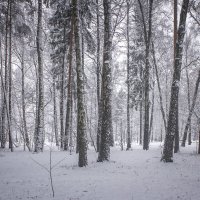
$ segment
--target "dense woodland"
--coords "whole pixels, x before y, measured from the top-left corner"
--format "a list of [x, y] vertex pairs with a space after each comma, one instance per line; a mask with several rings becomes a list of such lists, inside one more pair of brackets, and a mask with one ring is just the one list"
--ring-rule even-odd
[[[9, 149], [13, 151], [20, 147], [32, 152], [42, 152], [45, 146], [56, 145], [60, 151], [75, 152], [79, 154], [78, 166], [82, 167], [87, 165], [87, 148], [94, 148], [98, 155], [97, 162], [110, 161], [110, 147], [118, 146], [123, 150], [131, 150], [135, 142], [139, 143], [145, 150], [149, 150], [151, 142], [163, 142], [162, 161], [167, 162], [173, 162], [173, 153], [180, 152], [180, 146], [184, 147], [200, 140], [200, 115], [198, 90], [200, 79], [200, 0], [194, 0], [75, 0], [0, 0], [0, 86], [0, 146], [3, 150]], [[200, 145], [197, 152], [200, 153]]]

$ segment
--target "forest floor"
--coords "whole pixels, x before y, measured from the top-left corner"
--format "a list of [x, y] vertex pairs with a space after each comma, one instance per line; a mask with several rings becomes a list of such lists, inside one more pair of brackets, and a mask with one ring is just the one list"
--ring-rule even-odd
[[175, 155], [173, 163], [166, 163], [160, 162], [162, 148], [159, 143], [155, 143], [150, 146], [150, 151], [144, 151], [140, 145], [133, 144], [133, 151], [121, 151], [116, 147], [111, 149], [111, 162], [97, 163], [97, 155], [91, 147], [88, 153], [88, 166], [83, 168], [77, 166], [78, 158], [74, 151], [71, 156], [68, 152], [59, 151], [54, 149], [52, 153], [52, 166], [58, 163], [52, 170], [53, 184], [55, 192], [55, 198], [52, 197], [51, 185], [48, 173], [44, 167], [49, 168], [49, 150], [42, 153], [36, 154], [25, 152], [19, 149], [13, 153], [6, 151], [0, 151], [0, 200], [36, 199], [43, 200], [48, 200], [52, 199], [59, 200], [148, 200], [200, 200], [200, 156], [196, 154], [196, 143], [181, 150], [181, 152]]

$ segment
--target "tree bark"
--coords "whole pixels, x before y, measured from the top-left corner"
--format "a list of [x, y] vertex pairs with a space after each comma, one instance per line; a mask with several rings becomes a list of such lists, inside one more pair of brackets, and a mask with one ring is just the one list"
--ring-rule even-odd
[[152, 26], [152, 14], [153, 4], [153, 0], [150, 0], [148, 4], [148, 29], [147, 31], [146, 23], [144, 15], [143, 7], [140, 0], [138, 0], [139, 5], [142, 17], [143, 28], [144, 32], [144, 37], [146, 49], [145, 50], [145, 61], [144, 80], [144, 131], [143, 144], [143, 148], [144, 150], [148, 150], [149, 148], [149, 107], [150, 109], [149, 100], [149, 70], [150, 66], [149, 59], [150, 49], [152, 30], [151, 32]]
[[1, 148], [5, 148], [6, 146], [6, 107], [7, 103], [8, 85], [8, 38], [9, 18], [9, 14], [10, 0], [8, 0], [7, 6], [6, 17], [6, 21], [5, 44], [5, 61], [4, 78], [4, 96], [3, 101], [2, 114], [2, 118], [1, 135]]
[[58, 127], [57, 112], [57, 108], [56, 93], [56, 76], [57, 75], [53, 74], [53, 99], [54, 115], [54, 128], [55, 136], [56, 146], [59, 146], [58, 133]]
[[177, 129], [178, 124], [177, 126], [178, 121], [177, 117], [178, 113], [178, 107], [179, 87], [181, 73], [182, 57], [183, 47], [182, 45], [184, 40], [185, 32], [186, 21], [188, 8], [189, 2], [189, 0], [183, 0], [182, 8], [181, 10], [180, 17], [180, 21], [178, 30], [178, 34], [176, 46], [176, 57], [174, 65], [174, 69], [173, 78], [171, 89], [171, 94], [170, 107], [168, 120], [167, 127], [167, 132], [165, 138], [163, 154], [161, 160], [165, 161], [166, 162], [173, 162], [173, 145], [174, 139]]
[[101, 99], [100, 88], [100, 70], [101, 72], [100, 65], [100, 30], [99, 13], [99, 2], [100, 1], [96, 0], [96, 4], [97, 8], [96, 6], [97, 20], [97, 72], [96, 70], [97, 76], [97, 97], [98, 113], [98, 119], [97, 136], [97, 152], [99, 152], [100, 147], [100, 143], [101, 127], [101, 118], [102, 114], [101, 105], [100, 97]]
[[38, 21], [37, 30], [36, 43], [37, 47], [38, 63], [38, 96], [37, 123], [36, 133], [35, 140], [35, 152], [39, 152], [43, 151], [44, 135], [44, 94], [43, 75], [43, 59], [42, 36], [42, 0], [38, 0]]
[[130, 2], [131, 1], [127, 0], [127, 25], [126, 23], [127, 29], [127, 146], [126, 150], [132, 149], [131, 148], [131, 143], [130, 126], [130, 65], [129, 67], [130, 63], [130, 43], [129, 39], [130, 41], [129, 30], [129, 18], [130, 6]]
[[[60, 82], [60, 144], [62, 149], [64, 146], [64, 79], [65, 75], [64, 77], [65, 71], [65, 60], [66, 50], [66, 46], [65, 44], [63, 55], [62, 62]], [[63, 36], [65, 42], [66, 40], [66, 27], [64, 27], [64, 34]]]
[[9, 15], [9, 63], [8, 61], [9, 69], [9, 89], [8, 94], [9, 92], [8, 101], [9, 101], [8, 103], [9, 109], [8, 107], [9, 111], [9, 123], [10, 121], [8, 129], [9, 143], [9, 147], [13, 153], [13, 146], [12, 129], [12, 0], [10, 0]]
[[87, 165], [87, 143], [86, 124], [86, 115], [84, 101], [84, 75], [82, 63], [81, 58], [81, 41], [80, 32], [81, 34], [80, 27], [79, 8], [79, 0], [72, 0], [73, 9], [74, 23], [74, 31], [75, 41], [76, 61], [77, 83], [77, 110], [78, 108], [77, 117], [77, 136], [79, 141], [78, 145], [79, 153], [79, 160], [78, 164], [80, 168]]
[[103, 1], [104, 11], [104, 40], [103, 61], [102, 77], [101, 96], [102, 116], [101, 137], [100, 149], [98, 157], [98, 162], [102, 162], [110, 159], [110, 140], [112, 132], [112, 119], [111, 108], [112, 110], [111, 103], [111, 97], [112, 93], [111, 84], [111, 75], [112, 77], [111, 70], [111, 61], [112, 55], [111, 49], [112, 45], [111, 32], [111, 1], [109, 0], [105, 0]]
[[[177, 0], [175, 0], [174, 3], [174, 62], [175, 64], [176, 52], [176, 48], [177, 32]], [[177, 116], [176, 119], [177, 120], [176, 125], [175, 137], [174, 148], [174, 153], [177, 153], [179, 150], [179, 125], [178, 120], [179, 122], [179, 118], [178, 109], [176, 115]]]
[[24, 40], [22, 37], [22, 52], [21, 65], [22, 81], [22, 89], [21, 93], [22, 97], [22, 111], [23, 125], [24, 137], [24, 141], [29, 151], [31, 151], [29, 138], [27, 129], [26, 116], [26, 111], [25, 94], [25, 72], [24, 55]]
[[199, 131], [199, 143], [198, 150], [198, 154], [200, 154], [200, 119], [198, 119]]
[[73, 49], [73, 33], [74, 17], [72, 17], [71, 25], [70, 42], [68, 58], [69, 69], [68, 74], [68, 82], [67, 99], [66, 117], [65, 131], [64, 144], [64, 150], [68, 150], [68, 143], [70, 132], [70, 124], [72, 105], [72, 85], [72, 67]]

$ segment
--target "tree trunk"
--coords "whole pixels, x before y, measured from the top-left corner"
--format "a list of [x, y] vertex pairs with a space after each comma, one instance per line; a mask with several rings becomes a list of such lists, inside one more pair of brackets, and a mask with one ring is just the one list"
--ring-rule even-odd
[[112, 110], [111, 103], [111, 97], [112, 93], [111, 84], [111, 75], [112, 77], [111, 70], [111, 61], [112, 55], [111, 49], [112, 45], [111, 34], [111, 1], [109, 0], [105, 0], [103, 1], [104, 11], [104, 41], [103, 60], [102, 79], [101, 96], [102, 116], [101, 137], [100, 149], [98, 157], [98, 161], [101, 162], [105, 161], [110, 159], [110, 141], [112, 129], [112, 121], [111, 108]]
[[200, 71], [199, 69], [198, 77], [196, 81], [196, 84], [193, 98], [191, 108], [190, 106], [189, 117], [188, 115], [186, 126], [185, 126], [183, 138], [181, 146], [185, 147], [186, 140], [187, 136], [187, 133], [190, 126], [191, 119], [194, 109], [196, 102], [198, 91], [198, 89], [200, 81]]
[[29, 151], [31, 151], [29, 138], [27, 129], [26, 118], [26, 111], [25, 96], [25, 71], [24, 56], [24, 40], [22, 37], [22, 52], [21, 65], [22, 81], [22, 89], [21, 93], [22, 97], [22, 111], [23, 125], [24, 137], [24, 141]]
[[97, 152], [99, 152], [100, 146], [100, 142], [101, 126], [101, 117], [102, 113], [101, 108], [100, 102], [101, 104], [100, 97], [101, 99], [100, 94], [100, 70], [101, 72], [100, 65], [100, 30], [99, 13], [99, 2], [100, 1], [96, 0], [96, 4], [97, 8], [96, 6], [97, 20], [97, 72], [96, 70], [97, 76], [97, 97], [98, 113], [98, 119], [97, 136]]
[[155, 69], [156, 77], [158, 88], [159, 93], [160, 107], [161, 112], [164, 124], [165, 132], [166, 134], [167, 130], [167, 126], [166, 117], [163, 104], [162, 94], [161, 89], [159, 76], [158, 72], [158, 68], [155, 55], [155, 51], [153, 41], [152, 43], [152, 49], [154, 64]]
[[[143, 87], [142, 87], [139, 94], [140, 98], [139, 97], [140, 101], [140, 131], [139, 144], [142, 145], [142, 139], [143, 125]], [[141, 66], [140, 68], [140, 77], [141, 81], [143, 77], [143, 70]]]
[[176, 46], [176, 57], [174, 65], [174, 71], [172, 84], [171, 89], [171, 94], [170, 107], [168, 121], [167, 128], [167, 132], [165, 138], [164, 148], [162, 157], [161, 161], [162, 160], [166, 162], [173, 162], [172, 158], [173, 156], [173, 147], [174, 137], [176, 133], [178, 120], [177, 121], [178, 109], [178, 105], [179, 87], [181, 72], [182, 57], [183, 47], [182, 45], [184, 40], [185, 30], [186, 20], [188, 8], [189, 0], [183, 0], [183, 2], [180, 17], [180, 21], [179, 25], [177, 41]]
[[198, 150], [198, 154], [200, 154], [200, 119], [198, 119], [199, 132], [199, 143]]
[[[177, 32], [177, 0], [175, 0], [174, 3], [174, 62], [175, 64], [176, 52], [176, 48]], [[177, 122], [176, 123], [175, 140], [174, 147], [174, 153], [177, 153], [179, 150], [179, 122], [178, 124], [179, 118], [178, 110], [177, 108], [176, 118]]]
[[8, 86], [8, 35], [9, 19], [9, 14], [10, 0], [8, 0], [6, 15], [6, 21], [5, 44], [5, 60], [4, 83], [4, 96], [3, 101], [2, 114], [2, 118], [1, 135], [1, 148], [5, 148], [6, 144], [6, 108], [7, 102]]
[[38, 0], [38, 21], [37, 30], [36, 43], [37, 47], [38, 63], [38, 100], [37, 119], [37, 124], [35, 140], [35, 152], [40, 152], [43, 150], [44, 136], [44, 94], [43, 75], [43, 59], [42, 36], [42, 0]]
[[77, 134], [79, 142], [78, 144], [79, 152], [79, 160], [78, 164], [80, 168], [87, 165], [87, 143], [86, 124], [86, 115], [84, 101], [84, 75], [82, 63], [81, 58], [81, 40], [80, 33], [81, 33], [80, 29], [79, 6], [79, 0], [72, 0], [73, 10], [74, 22], [75, 20], [74, 27], [75, 44], [76, 56], [76, 62], [77, 82], [77, 110], [78, 108], [77, 117]]
[[144, 150], [148, 150], [149, 148], [149, 107], [150, 109], [149, 100], [149, 88], [150, 90], [149, 83], [149, 70], [150, 66], [149, 59], [150, 49], [152, 30], [151, 32], [152, 26], [152, 14], [153, 4], [153, 0], [150, 0], [148, 4], [148, 29], [147, 31], [146, 23], [144, 15], [143, 7], [140, 0], [138, 0], [139, 5], [142, 17], [142, 20], [144, 32], [144, 37], [146, 49], [145, 50], [145, 61], [144, 80], [144, 131], [143, 144], [143, 148]]
[[129, 0], [127, 0], [127, 25], [126, 23], [127, 29], [127, 147], [126, 151], [127, 150], [131, 149], [131, 144], [130, 127], [130, 69], [129, 71], [130, 65], [129, 67], [130, 63], [130, 47], [129, 38], [130, 40], [129, 35], [129, 16], [130, 4]]
[[64, 62], [62, 65], [61, 79], [60, 84], [60, 136], [61, 148], [63, 148], [63, 144], [64, 128], [64, 109], [63, 111], [64, 107]]
[[70, 124], [72, 105], [72, 85], [72, 66], [73, 50], [73, 27], [74, 19], [72, 19], [71, 24], [71, 25], [70, 42], [68, 58], [69, 67], [68, 78], [68, 85], [67, 96], [67, 100], [66, 117], [65, 131], [64, 144], [64, 150], [68, 150], [68, 143], [70, 132]]
[[123, 151], [123, 124], [121, 119], [120, 128], [120, 141], [121, 151]]
[[[60, 144], [62, 149], [64, 146], [64, 118], [64, 82], [65, 66], [65, 58], [66, 50], [66, 46], [65, 44], [64, 50], [62, 64], [61, 72], [60, 89]], [[65, 42], [66, 39], [66, 29], [64, 26], [64, 34], [63, 36]]]
[[9, 109], [9, 123], [10, 121], [8, 129], [9, 143], [9, 147], [13, 153], [13, 147], [12, 130], [12, 0], [10, 0], [9, 15], [9, 63], [8, 61], [9, 67], [9, 95], [8, 99], [9, 103], [8, 101], [9, 106], [8, 111]]
[[58, 133], [58, 127], [57, 112], [57, 108], [56, 93], [56, 76], [57, 75], [53, 74], [53, 98], [54, 114], [54, 126], [55, 136], [56, 146], [59, 146]]
[[155, 93], [154, 89], [155, 87], [155, 82], [153, 82], [152, 100], [151, 113], [150, 121], [149, 136], [149, 141], [150, 143], [150, 139], [152, 136], [152, 140], [151, 140], [153, 143], [153, 127], [154, 113], [154, 107]]

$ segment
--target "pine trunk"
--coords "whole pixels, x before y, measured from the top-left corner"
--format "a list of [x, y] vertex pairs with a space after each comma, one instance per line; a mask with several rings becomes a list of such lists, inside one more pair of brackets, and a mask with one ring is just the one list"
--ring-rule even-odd
[[130, 40], [129, 31], [129, 16], [130, 4], [129, 0], [127, 0], [127, 147], [126, 151], [127, 150], [131, 149], [131, 143], [130, 126], [130, 69], [129, 71], [130, 65], [129, 67], [130, 63], [130, 45], [129, 38]]
[[111, 86], [111, 75], [112, 77], [111, 70], [111, 61], [112, 55], [111, 49], [112, 45], [111, 34], [111, 1], [109, 0], [105, 0], [103, 1], [104, 11], [104, 41], [103, 60], [102, 79], [101, 96], [102, 116], [101, 136], [100, 149], [98, 157], [98, 161], [101, 162], [105, 161], [110, 159], [110, 140], [112, 132], [112, 121], [111, 108], [112, 110], [111, 103], [111, 97], [112, 93]]
[[150, 85], [149, 87], [150, 69], [150, 65], [149, 61], [150, 49], [151, 40], [152, 30], [151, 32], [152, 26], [152, 14], [153, 4], [153, 0], [150, 0], [148, 4], [148, 31], [147, 28], [146, 23], [144, 15], [144, 10], [142, 4], [140, 0], [138, 0], [139, 5], [142, 17], [143, 28], [144, 30], [144, 37], [146, 49], [145, 50], [145, 61], [144, 80], [144, 131], [143, 144], [143, 148], [144, 150], [148, 150], [149, 148], [149, 110], [150, 106], [149, 101], [149, 93]]
[[99, 2], [100, 1], [96, 0], [96, 4], [97, 8], [96, 6], [97, 18], [97, 71], [96, 69], [97, 76], [97, 96], [98, 112], [98, 117], [97, 138], [97, 152], [99, 152], [100, 146], [100, 142], [101, 126], [101, 113], [102, 115], [101, 111], [100, 98], [101, 98], [100, 95], [100, 70], [101, 72], [100, 67], [100, 32], [99, 11]]
[[[174, 0], [174, 62], [175, 64], [176, 54], [176, 48], [177, 32], [177, 0]], [[178, 124], [179, 119], [178, 108], [176, 112], [176, 117], [177, 115], [176, 119], [177, 121], [176, 124], [175, 139], [174, 146], [174, 153], [177, 153], [179, 150], [179, 122]]]
[[24, 40], [22, 37], [22, 46], [23, 44], [22, 51], [22, 58], [21, 63], [22, 67], [21, 65], [22, 81], [22, 89], [21, 93], [22, 97], [22, 112], [23, 124], [24, 140], [25, 143], [29, 151], [31, 150], [30, 145], [28, 133], [27, 129], [26, 116], [26, 111], [25, 96], [25, 71], [24, 56]]
[[9, 109], [8, 107], [9, 113], [9, 122], [8, 126], [9, 125], [8, 129], [9, 143], [9, 149], [10, 147], [11, 151], [13, 151], [13, 147], [12, 130], [12, 0], [10, 0], [9, 15], [9, 64], [8, 62], [9, 66], [9, 97], [8, 95], [9, 103]]
[[171, 90], [171, 96], [169, 114], [167, 128], [167, 132], [165, 137], [164, 148], [162, 157], [161, 161], [162, 160], [166, 162], [173, 162], [172, 157], [173, 159], [173, 145], [174, 139], [177, 129], [178, 124], [177, 126], [178, 121], [177, 117], [178, 113], [178, 106], [179, 88], [181, 72], [182, 59], [183, 45], [184, 38], [185, 34], [185, 30], [187, 14], [189, 2], [189, 0], [184, 0], [182, 6], [180, 17], [180, 21], [178, 31], [176, 47], [176, 57], [174, 65], [174, 70], [172, 83]]
[[54, 128], [55, 136], [56, 146], [59, 146], [58, 133], [58, 127], [57, 112], [57, 108], [56, 93], [56, 78], [54, 73], [53, 75], [53, 98], [54, 114]]
[[72, 19], [71, 25], [70, 42], [68, 58], [69, 67], [68, 76], [68, 85], [67, 96], [67, 100], [66, 117], [65, 129], [64, 146], [64, 150], [68, 150], [68, 144], [70, 132], [70, 124], [72, 105], [72, 67], [73, 49], [73, 26], [74, 20]]
[[6, 21], [5, 44], [5, 60], [4, 83], [4, 96], [3, 101], [2, 114], [2, 118], [1, 135], [1, 148], [5, 148], [6, 146], [6, 116], [7, 108], [6, 110], [7, 105], [8, 83], [8, 37], [9, 19], [9, 14], [10, 0], [8, 0], [6, 15]]
[[87, 143], [86, 124], [86, 115], [84, 101], [84, 75], [82, 63], [81, 50], [81, 38], [80, 33], [81, 33], [80, 29], [79, 6], [79, 0], [72, 0], [73, 10], [74, 22], [75, 20], [74, 27], [75, 44], [76, 58], [76, 62], [77, 82], [77, 110], [78, 108], [77, 117], [77, 134], [78, 140], [79, 160], [78, 164], [80, 168], [87, 165]]
[[36, 43], [37, 47], [38, 63], [38, 100], [37, 119], [37, 124], [35, 140], [35, 152], [40, 152], [43, 150], [44, 134], [44, 94], [43, 75], [43, 60], [42, 37], [42, 0], [38, 0], [38, 19], [37, 32]]

